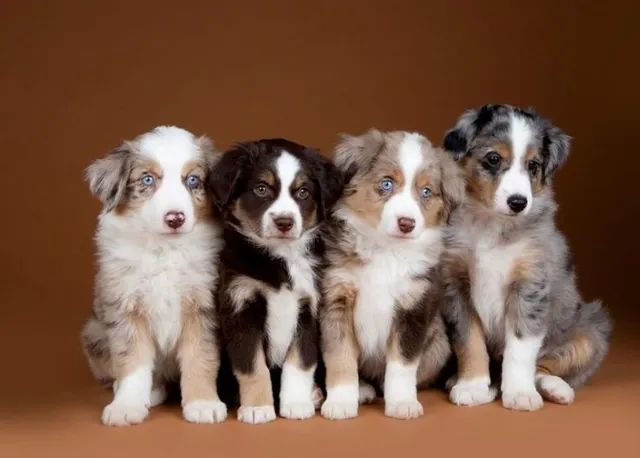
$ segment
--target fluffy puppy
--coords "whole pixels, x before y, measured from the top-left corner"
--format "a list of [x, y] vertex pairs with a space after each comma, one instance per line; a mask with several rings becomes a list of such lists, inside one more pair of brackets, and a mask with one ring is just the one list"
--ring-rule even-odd
[[332, 163], [313, 150], [283, 139], [271, 139], [239, 144], [225, 154], [211, 176], [210, 183], [216, 206], [224, 220], [224, 248], [221, 255], [221, 276], [218, 297], [221, 330], [224, 346], [239, 384], [240, 400], [238, 420], [255, 424], [275, 420], [275, 412], [269, 368], [281, 368], [280, 415], [292, 419], [304, 419], [314, 415], [314, 376], [318, 355], [318, 336], [317, 313], [320, 296], [318, 285], [323, 254], [320, 227], [342, 190], [342, 177]]
[[419, 134], [398, 131], [385, 133], [373, 129], [359, 137], [346, 136], [336, 149], [335, 162], [348, 181], [330, 224], [327, 237], [327, 267], [323, 284], [325, 300], [321, 315], [321, 333], [323, 357], [326, 367], [327, 398], [321, 409], [322, 415], [330, 419], [342, 419], [357, 416], [358, 401], [368, 401], [375, 397], [375, 390], [369, 385], [359, 382], [359, 377], [383, 383], [386, 415], [404, 420], [422, 415], [423, 409], [417, 398], [417, 385], [424, 385], [434, 379], [450, 355], [450, 349], [438, 308], [439, 260], [443, 246], [442, 237], [448, 215], [464, 197], [464, 183], [453, 160]]
[[552, 188], [552, 177], [569, 153], [570, 138], [558, 128], [532, 111], [505, 105], [489, 105], [464, 113], [445, 138], [444, 145], [456, 159], [467, 180], [467, 201], [453, 213], [443, 268], [444, 282], [443, 311], [453, 330], [453, 344], [458, 364], [457, 380], [450, 391], [450, 400], [457, 405], [474, 405], [492, 401], [497, 393], [490, 385], [489, 356], [501, 362], [501, 386], [503, 407], [519, 410], [536, 410], [543, 406], [542, 397], [557, 403], [568, 404], [574, 400], [574, 389], [582, 384], [594, 373], [606, 354], [611, 325], [608, 316], [599, 302], [584, 302], [576, 288], [574, 265], [565, 239], [555, 227], [554, 216], [556, 209]]
[[219, 352], [214, 333], [213, 288], [217, 280], [216, 262], [221, 245], [219, 227], [212, 219], [209, 202], [204, 185], [216, 157], [209, 140], [175, 127], [159, 127], [120, 146], [88, 167], [87, 176], [91, 191], [103, 204], [97, 228], [98, 267], [93, 312], [82, 333], [83, 346], [93, 373], [101, 381], [113, 385], [115, 399], [103, 409], [102, 420], [105, 425], [128, 425], [142, 422], [148, 416], [150, 406], [161, 404], [165, 397], [165, 382], [180, 376], [184, 419], [192, 422], [207, 423], [222, 421], [226, 415], [226, 407], [218, 398], [216, 384], [219, 362]]

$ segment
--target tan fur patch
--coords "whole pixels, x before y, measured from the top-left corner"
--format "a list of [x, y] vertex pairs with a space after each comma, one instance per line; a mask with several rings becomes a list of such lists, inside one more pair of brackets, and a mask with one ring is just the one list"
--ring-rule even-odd
[[265, 170], [258, 176], [258, 180], [265, 183], [271, 187], [275, 187], [276, 183], [276, 179], [274, 173], [270, 170]]
[[593, 344], [590, 338], [583, 334], [575, 334], [566, 346], [566, 350], [558, 355], [545, 356], [539, 360], [537, 366], [539, 372], [560, 376], [565, 376], [570, 374], [575, 370], [587, 364], [593, 356], [594, 353]]
[[113, 367], [115, 379], [119, 380], [126, 376], [142, 364], [148, 364], [154, 360], [155, 348], [153, 337], [146, 318], [141, 312], [139, 306], [135, 306], [134, 311], [128, 315], [127, 325], [132, 329], [128, 334], [129, 340], [127, 345], [128, 351], [124, 353], [122, 352], [113, 352], [112, 357]]
[[265, 358], [263, 349], [259, 347], [254, 364], [254, 371], [249, 374], [242, 373], [238, 371], [233, 371], [238, 381], [240, 394], [240, 402], [241, 406], [266, 406], [274, 404], [270, 374]]
[[479, 377], [489, 377], [489, 360], [484, 333], [479, 319], [475, 312], [470, 315], [470, 320], [466, 337], [461, 344], [457, 345], [454, 349], [458, 360], [458, 380], [467, 380]]

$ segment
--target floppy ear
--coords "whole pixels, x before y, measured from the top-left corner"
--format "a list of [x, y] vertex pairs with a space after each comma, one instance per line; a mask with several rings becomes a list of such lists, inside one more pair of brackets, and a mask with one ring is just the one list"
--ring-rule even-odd
[[549, 123], [544, 132], [542, 148], [543, 162], [544, 160], [543, 169], [544, 173], [543, 180], [549, 178], [554, 174], [558, 167], [563, 164], [569, 154], [570, 148], [571, 137], [567, 135], [560, 129], [550, 124]]
[[201, 153], [204, 159], [205, 165], [207, 172], [207, 177], [209, 176], [214, 168], [221, 158], [222, 154], [216, 150], [212, 140], [205, 136], [200, 136], [196, 141], [197, 148]]
[[318, 166], [316, 167], [317, 185], [319, 189], [319, 214], [323, 219], [326, 218], [333, 207], [342, 195], [345, 181], [344, 174], [330, 161], [316, 152], [318, 159]]
[[239, 145], [234, 148], [221, 155], [221, 157], [214, 166], [207, 180], [208, 188], [212, 191], [213, 202], [217, 209], [224, 215], [231, 201], [236, 198], [239, 185], [244, 178], [245, 172], [251, 161], [251, 152], [241, 145]]
[[461, 115], [457, 122], [455, 127], [447, 132], [443, 141], [443, 146], [445, 150], [451, 154], [456, 161], [463, 157], [468, 151], [471, 143], [477, 132], [486, 124], [491, 120], [495, 107], [494, 105], [485, 105], [478, 110], [474, 109], [468, 110]]
[[92, 163], [86, 170], [85, 176], [93, 195], [99, 199], [103, 204], [103, 208], [104, 212], [108, 212], [114, 209], [123, 198], [126, 190], [127, 183], [131, 169], [131, 161], [132, 149], [129, 144], [125, 143], [111, 152], [107, 156]]
[[441, 192], [443, 197], [447, 218], [455, 208], [462, 204], [465, 198], [465, 191], [466, 185], [464, 175], [462, 169], [447, 152], [441, 149], [437, 149], [436, 152], [440, 160], [441, 172]]
[[383, 147], [385, 143], [384, 134], [374, 127], [364, 134], [359, 136], [343, 135], [341, 141], [336, 148], [334, 158], [334, 163], [344, 175], [344, 181], [347, 185], [357, 173], [367, 171], [362, 169], [366, 165], [372, 164], [374, 158]]

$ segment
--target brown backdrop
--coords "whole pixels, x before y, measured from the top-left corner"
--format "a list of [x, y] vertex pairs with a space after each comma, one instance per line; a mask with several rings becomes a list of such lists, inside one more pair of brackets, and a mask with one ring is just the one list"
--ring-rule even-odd
[[[6, 1], [0, 5], [0, 121], [3, 207], [1, 283], [0, 342], [3, 363], [0, 415], [11, 424], [6, 444], [26, 450], [47, 443], [51, 454], [59, 443], [78, 453], [99, 443], [102, 451], [121, 446], [149, 452], [159, 444], [166, 450], [187, 450], [174, 431], [211, 453], [222, 443], [227, 457], [254, 444], [269, 455], [283, 450], [264, 445], [297, 434], [290, 450], [299, 452], [304, 442], [332, 430], [322, 444], [346, 451], [358, 443], [373, 454], [396, 450], [430, 450], [424, 435], [443, 448], [449, 433], [463, 432], [470, 440], [456, 446], [504, 447], [501, 431], [508, 431], [522, 451], [536, 448], [527, 431], [563, 430], [562, 441], [551, 442], [551, 447], [569, 447], [597, 436], [585, 448], [591, 451], [609, 450], [608, 440], [620, 440], [622, 453], [638, 451], [638, 438], [628, 429], [639, 421], [640, 396], [635, 333], [638, 310], [638, 169], [637, 133], [639, 16], [634, 2], [430, 2], [420, 1], [274, 2], [244, 1], [190, 2]], [[90, 379], [79, 349], [78, 331], [90, 308], [93, 271], [92, 234], [99, 208], [82, 179], [83, 168], [114, 146], [159, 124], [175, 124], [212, 137], [221, 149], [238, 140], [280, 135], [321, 148], [328, 155], [340, 132], [358, 133], [370, 128], [419, 130], [437, 143], [463, 110], [489, 102], [533, 105], [575, 138], [571, 159], [558, 175], [559, 224], [571, 241], [585, 297], [602, 297], [618, 322], [614, 351], [604, 370], [574, 406], [564, 410], [551, 406], [532, 416], [513, 416], [497, 407], [458, 410], [446, 404], [443, 395], [428, 393], [425, 399], [435, 405], [423, 420], [406, 427], [382, 418], [379, 406], [364, 411], [364, 418], [338, 426], [316, 419], [304, 425], [282, 421], [254, 431], [234, 421], [206, 430], [180, 423], [177, 405], [156, 411], [148, 424], [120, 433], [98, 426], [98, 413], [109, 396]], [[380, 443], [367, 438], [377, 429], [392, 442]], [[600, 425], [618, 422], [603, 434]], [[428, 428], [440, 424], [439, 435]]]

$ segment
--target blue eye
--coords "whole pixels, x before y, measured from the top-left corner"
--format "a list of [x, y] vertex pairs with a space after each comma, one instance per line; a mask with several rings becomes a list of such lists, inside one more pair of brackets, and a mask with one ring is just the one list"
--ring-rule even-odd
[[152, 186], [155, 182], [155, 178], [151, 175], [144, 175], [141, 179], [142, 184], [145, 186]]
[[191, 175], [187, 177], [186, 182], [186, 186], [191, 189], [193, 189], [197, 188], [200, 184], [200, 178], [195, 175]]
[[393, 188], [394, 184], [392, 179], [390, 178], [386, 178], [381, 181], [379, 185], [379, 189], [383, 192], [390, 192]]
[[421, 196], [424, 198], [428, 198], [432, 193], [431, 189], [428, 187], [423, 187], [421, 191]]

